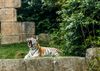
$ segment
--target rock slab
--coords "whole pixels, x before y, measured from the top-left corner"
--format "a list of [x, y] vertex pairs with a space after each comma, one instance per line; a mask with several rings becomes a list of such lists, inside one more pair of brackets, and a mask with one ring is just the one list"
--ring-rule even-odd
[[1, 58], [0, 63], [0, 71], [87, 71], [87, 67], [85, 63], [85, 58], [79, 57], [43, 57], [39, 58], [35, 58], [31, 60], [16, 59], [4, 59], [2, 60]]

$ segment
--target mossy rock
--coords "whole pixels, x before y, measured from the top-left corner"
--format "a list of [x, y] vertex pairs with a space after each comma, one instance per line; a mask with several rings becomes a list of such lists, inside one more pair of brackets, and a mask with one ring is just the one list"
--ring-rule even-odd
[[50, 39], [49, 35], [44, 33], [42, 33], [38, 35], [38, 42], [42, 44], [39, 45], [45, 46], [49, 45]]
[[17, 51], [15, 57], [16, 59], [23, 58], [25, 58], [23, 57], [27, 54], [25, 52]]

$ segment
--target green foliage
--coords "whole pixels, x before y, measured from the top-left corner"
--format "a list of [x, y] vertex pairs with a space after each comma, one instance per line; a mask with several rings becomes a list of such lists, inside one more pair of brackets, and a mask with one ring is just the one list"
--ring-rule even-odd
[[[86, 49], [95, 46], [100, 46], [100, 20], [99, 22], [100, 16], [100, 1], [96, 0], [22, 0], [22, 6], [19, 10], [18, 8], [18, 20], [21, 21], [34, 21], [36, 24], [36, 34], [38, 34], [42, 32], [50, 32], [54, 31], [52, 35], [50, 36], [52, 37], [51, 40], [50, 45], [56, 47], [60, 48], [63, 51], [64, 55], [73, 55], [84, 56], [85, 54]], [[60, 22], [60, 26], [59, 24]]]
[[96, 0], [63, 0], [61, 4], [59, 1], [58, 1], [61, 6], [61, 10], [57, 12], [60, 16], [61, 17], [60, 20], [61, 21], [60, 25], [60, 29], [56, 31], [57, 33], [53, 32], [55, 33], [51, 36], [53, 41], [51, 41], [51, 45], [57, 46], [62, 49], [62, 50], [65, 56], [66, 55], [73, 55], [84, 56], [85, 54], [86, 49], [91, 47], [95, 45], [98, 46], [100, 46], [100, 20], [99, 22], [100, 16], [100, 1]]
[[34, 21], [36, 26], [36, 34], [38, 34], [42, 32], [52, 32], [54, 28], [55, 29], [58, 28], [59, 25], [56, 19], [58, 15], [57, 16], [56, 11], [58, 11], [59, 7], [55, 5], [51, 6], [53, 5], [49, 5], [49, 6], [45, 4], [46, 3], [41, 0], [22, 0], [22, 5], [20, 9], [19, 7], [17, 14], [18, 12], [18, 21]]

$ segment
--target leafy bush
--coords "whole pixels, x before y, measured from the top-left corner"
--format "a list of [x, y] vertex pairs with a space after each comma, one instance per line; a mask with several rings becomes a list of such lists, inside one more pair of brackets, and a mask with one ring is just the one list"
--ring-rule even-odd
[[60, 25], [60, 29], [55, 32], [54, 33], [51, 37], [52, 37], [52, 40], [50, 44], [56, 46], [57, 46], [62, 49], [62, 50], [65, 56], [66, 55], [72, 55], [85, 56], [85, 53], [86, 49], [94, 46], [100, 46], [100, 20], [99, 22], [100, 14], [100, 1], [96, 0], [64, 0], [61, 2], [62, 1], [58, 2], [60, 1], [57, 2], [61, 5], [61, 10], [57, 12], [60, 16], [61, 17], [60, 21], [61, 21]]
[[[85, 53], [86, 49], [95, 46], [100, 46], [100, 20], [99, 22], [100, 16], [100, 1], [96, 0], [22, 0], [22, 6], [19, 10], [18, 8], [18, 20], [21, 21], [34, 21], [36, 24], [36, 34], [38, 34], [42, 32], [50, 32], [54, 31], [52, 35], [50, 36], [52, 37], [51, 40], [50, 45], [56, 47], [60, 48], [63, 51], [64, 55], [72, 55], [85, 56]], [[59, 24], [60, 22], [60, 26]]]

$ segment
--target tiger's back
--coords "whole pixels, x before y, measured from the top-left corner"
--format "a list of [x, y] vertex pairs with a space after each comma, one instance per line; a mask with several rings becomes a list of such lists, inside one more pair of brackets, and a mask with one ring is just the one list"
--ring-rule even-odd
[[[44, 47], [41, 47], [42, 52], [42, 56], [59, 56], [59, 53], [57, 48]], [[43, 50], [44, 50], [44, 51], [43, 52]]]

